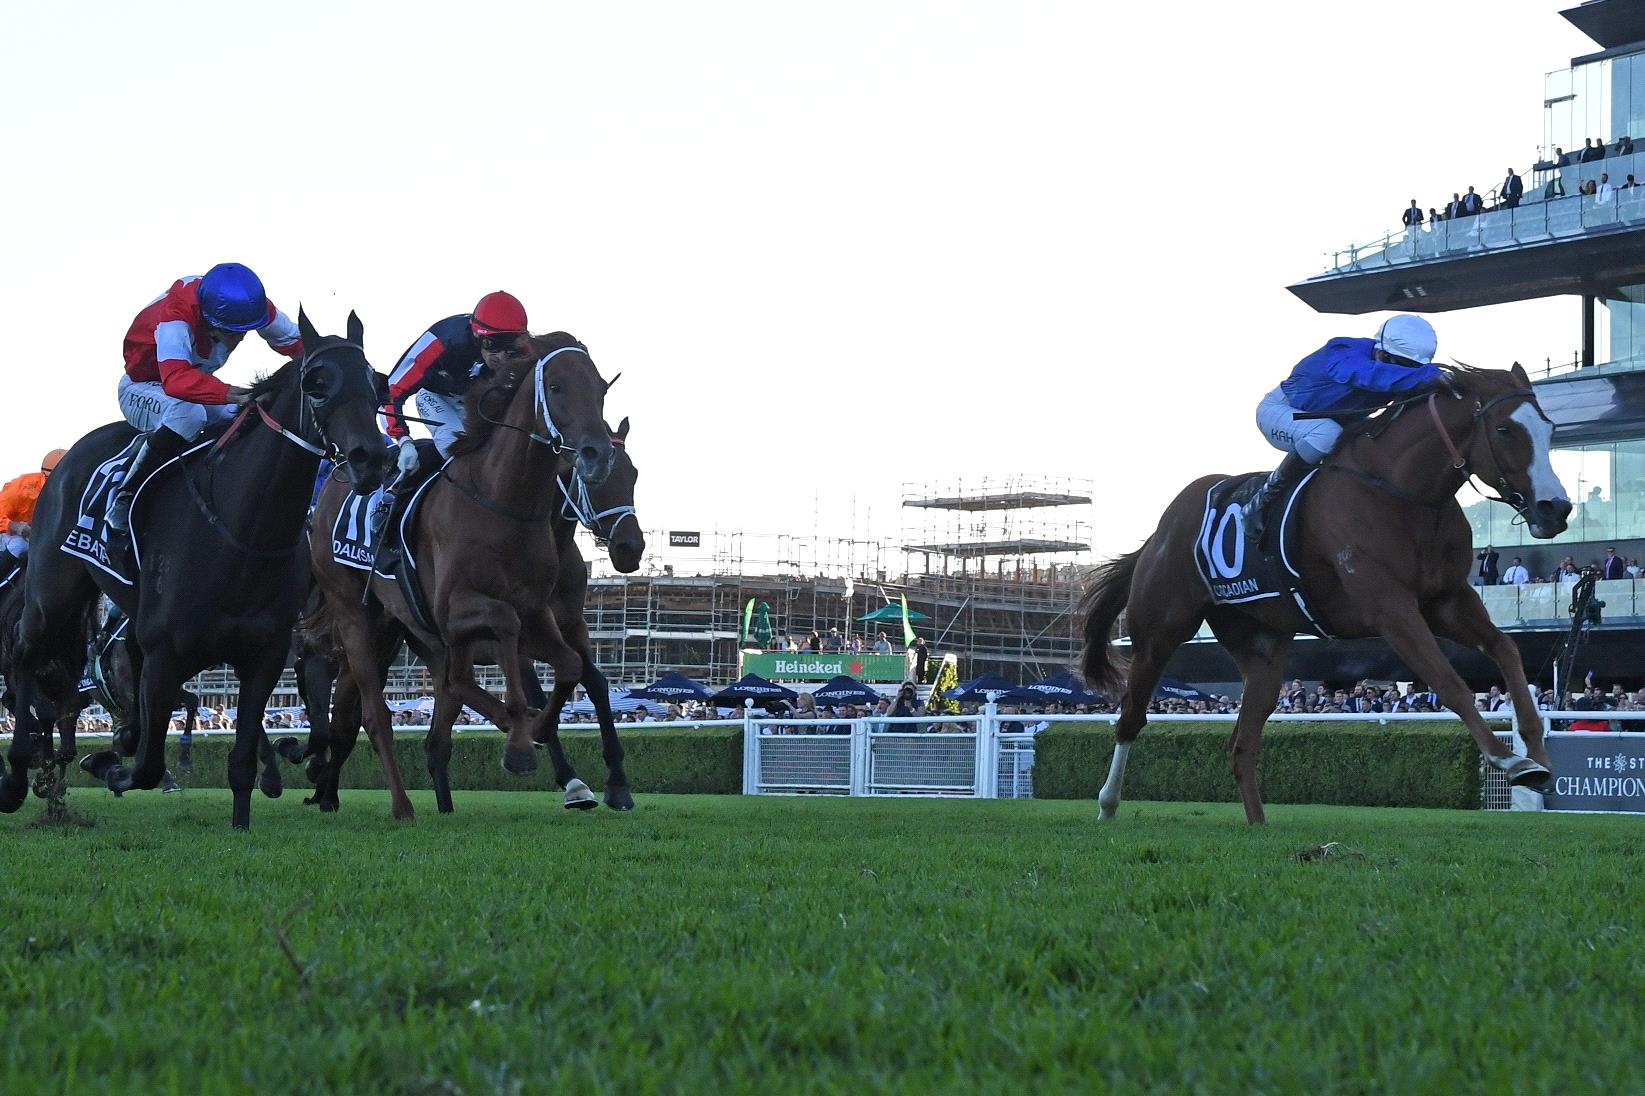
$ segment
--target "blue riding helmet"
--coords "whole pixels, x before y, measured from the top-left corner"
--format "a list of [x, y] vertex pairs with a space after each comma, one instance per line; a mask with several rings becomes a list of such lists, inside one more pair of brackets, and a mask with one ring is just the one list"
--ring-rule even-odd
[[211, 325], [223, 330], [242, 332], [262, 329], [271, 322], [264, 288], [258, 276], [246, 266], [236, 263], [221, 263], [211, 268], [201, 280], [198, 297], [204, 319]]

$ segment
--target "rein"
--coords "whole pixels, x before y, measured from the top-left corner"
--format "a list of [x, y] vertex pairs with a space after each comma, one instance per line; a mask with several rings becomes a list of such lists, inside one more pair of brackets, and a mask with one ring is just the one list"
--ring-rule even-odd
[[[1428, 395], [1427, 404], [1430, 416], [1450, 456], [1452, 470], [1461, 473], [1465, 482], [1472, 480], [1476, 475], [1443, 423], [1437, 407], [1437, 391]], [[1481, 494], [1487, 499], [1508, 504], [1518, 513], [1524, 514], [1527, 502], [1522, 493], [1513, 490], [1501, 468], [1494, 439], [1488, 434], [1487, 443], [1491, 458], [1498, 471], [1497, 482], [1493, 485], [1498, 492], [1496, 496]], [[1491, 408], [1508, 400], [1521, 399], [1536, 400], [1534, 391], [1528, 388], [1510, 390], [1482, 403], [1476, 399], [1467, 437], [1464, 441], [1465, 446], [1470, 445]]]
[[[324, 446], [317, 446], [299, 434], [286, 428], [256, 399], [248, 400], [222, 435], [210, 448], [207, 455], [215, 461], [225, 446], [239, 431], [254, 410], [264, 425], [304, 451], [318, 458], [330, 458], [337, 468], [350, 463], [328, 436], [310, 397], [304, 390], [304, 378], [315, 355], [340, 349], [354, 349], [364, 355], [363, 347], [349, 340], [326, 338], [299, 359], [297, 380], [300, 420], [311, 420]], [[230, 531], [203, 492], [187, 464], [182, 464], [183, 479], [197, 508], [210, 527], [235, 550], [252, 559], [271, 560], [286, 558], [302, 546], [306, 538], [306, 531], [301, 532], [291, 545], [276, 549], [261, 549], [243, 542]], [[211, 468], [211, 478], [214, 486], [216, 467]]]

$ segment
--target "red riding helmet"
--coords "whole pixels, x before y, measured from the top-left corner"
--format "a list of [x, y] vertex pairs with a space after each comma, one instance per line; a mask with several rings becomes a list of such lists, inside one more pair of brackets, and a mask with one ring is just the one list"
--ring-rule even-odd
[[483, 296], [474, 308], [470, 323], [471, 329], [476, 336], [524, 333], [528, 328], [526, 311], [520, 301], [512, 295], [503, 291], [496, 291]]

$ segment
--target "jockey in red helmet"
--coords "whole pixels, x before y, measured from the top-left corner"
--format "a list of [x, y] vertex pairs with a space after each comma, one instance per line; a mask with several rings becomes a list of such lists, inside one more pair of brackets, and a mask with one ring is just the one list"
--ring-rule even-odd
[[[417, 471], [418, 457], [400, 413], [405, 401], [415, 393], [418, 416], [428, 422], [440, 456], [449, 456], [450, 446], [463, 431], [463, 395], [482, 367], [498, 369], [532, 355], [524, 305], [508, 292], [496, 291], [482, 297], [471, 313], [450, 316], [431, 325], [402, 356], [389, 377], [389, 401], [381, 409], [387, 435], [399, 446], [399, 475], [394, 488], [406, 486]], [[373, 511], [374, 526], [385, 519], [394, 493], [386, 492], [384, 502]]]
[[127, 333], [124, 346], [125, 370], [119, 384], [119, 404], [128, 422], [147, 435], [112, 504], [106, 519], [111, 530], [126, 531], [132, 497], [148, 474], [180, 452], [208, 426], [231, 418], [250, 390], [227, 385], [213, 376], [249, 331], [256, 331], [277, 352], [294, 359], [301, 357], [302, 345], [296, 324], [269, 301], [256, 274], [242, 264], [222, 262], [203, 275], [182, 278], [138, 313]]

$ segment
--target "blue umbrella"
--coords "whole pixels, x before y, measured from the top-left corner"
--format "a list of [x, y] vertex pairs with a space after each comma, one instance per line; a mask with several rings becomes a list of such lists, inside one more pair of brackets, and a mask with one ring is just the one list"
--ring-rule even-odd
[[666, 702], [693, 699], [702, 700], [710, 698], [713, 694], [706, 686], [677, 672], [671, 672], [663, 675], [650, 685], [643, 688], [631, 690], [626, 694], [630, 698], [644, 700], [653, 700]]
[[986, 702], [986, 693], [991, 692], [1008, 693], [1016, 687], [996, 672], [989, 672], [949, 690], [945, 695], [950, 700]]
[[810, 694], [820, 704], [833, 707], [850, 704], [872, 704], [880, 700], [881, 694], [847, 675], [839, 675]]
[[778, 701], [792, 701], [799, 695], [794, 691], [769, 681], [751, 672], [731, 685], [710, 697], [715, 704], [740, 706], [746, 700], [769, 704]]
[[1100, 699], [1088, 689], [1083, 681], [1072, 673], [1064, 671], [1023, 687], [1018, 692], [1034, 693], [1034, 700], [1039, 703], [1088, 704], [1098, 703]]
[[1170, 677], [1162, 677], [1154, 692], [1154, 699], [1175, 699], [1190, 702], [1205, 701], [1211, 703], [1215, 698], [1191, 685]]

